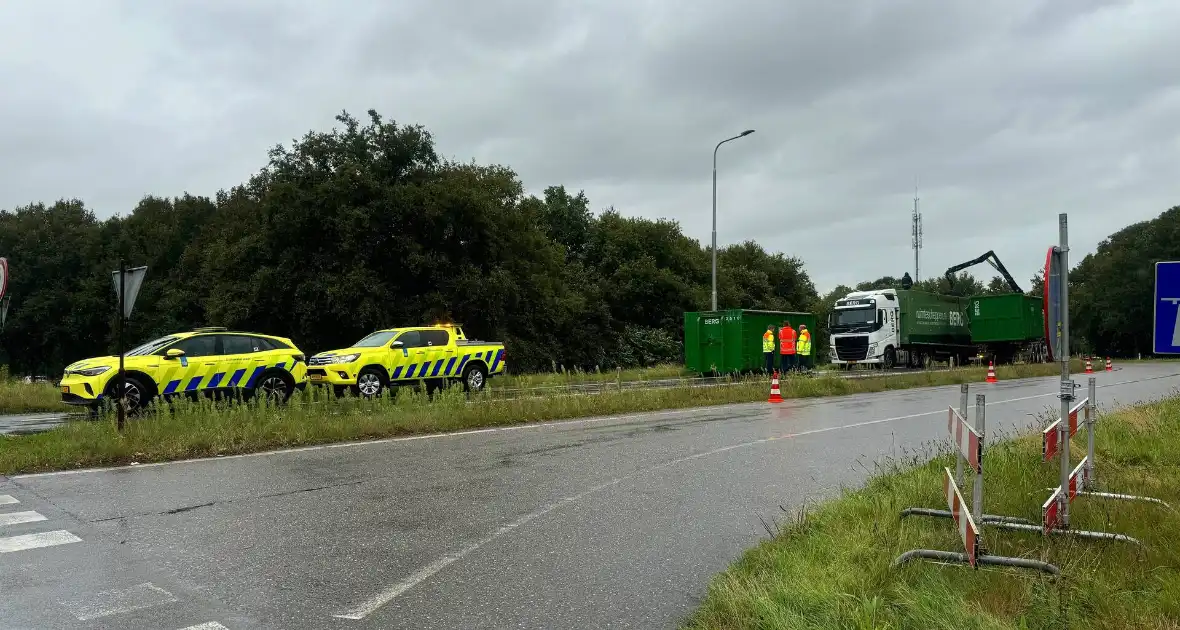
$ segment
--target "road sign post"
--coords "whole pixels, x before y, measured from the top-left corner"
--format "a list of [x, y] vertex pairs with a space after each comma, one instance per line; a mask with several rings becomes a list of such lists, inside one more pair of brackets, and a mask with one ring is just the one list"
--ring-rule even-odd
[[146, 266], [127, 269], [124, 261], [120, 259], [120, 268], [113, 272], [114, 287], [117, 295], [116, 303], [118, 312], [118, 328], [117, 339], [119, 363], [116, 385], [117, 405], [117, 430], [121, 432], [125, 424], [125, 392], [126, 388], [124, 358], [124, 338], [126, 321], [130, 316], [147, 270]]

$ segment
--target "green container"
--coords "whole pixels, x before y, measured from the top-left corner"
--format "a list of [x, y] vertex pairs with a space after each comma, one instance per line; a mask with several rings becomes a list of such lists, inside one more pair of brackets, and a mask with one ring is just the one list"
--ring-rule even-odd
[[810, 313], [732, 309], [723, 311], [689, 312], [684, 313], [685, 364], [688, 370], [702, 374], [717, 373], [721, 374], [741, 373], [763, 369], [765, 363], [762, 347], [762, 337], [769, 325], [775, 325], [775, 353], [778, 354], [778, 328], [786, 320], [798, 331], [800, 324], [806, 325], [812, 336], [812, 360], [814, 364], [817, 345], [817, 323], [815, 315]]
[[970, 323], [972, 341], [977, 344], [1038, 340], [1045, 337], [1044, 324], [1043, 299], [1018, 293], [975, 296], [969, 299], [967, 315]]
[[968, 298], [909, 290], [897, 290], [900, 312], [900, 342], [903, 346], [919, 344], [947, 346], [971, 346], [971, 333], [965, 313], [967, 306]]

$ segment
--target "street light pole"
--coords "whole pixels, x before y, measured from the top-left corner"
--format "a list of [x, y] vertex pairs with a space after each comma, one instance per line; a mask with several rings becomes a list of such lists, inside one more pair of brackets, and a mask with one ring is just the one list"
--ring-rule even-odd
[[736, 136], [723, 140], [716, 144], [713, 155], [712, 192], [712, 311], [717, 311], [718, 307], [717, 294], [717, 153], [722, 144], [747, 136], [755, 132], [752, 128]]

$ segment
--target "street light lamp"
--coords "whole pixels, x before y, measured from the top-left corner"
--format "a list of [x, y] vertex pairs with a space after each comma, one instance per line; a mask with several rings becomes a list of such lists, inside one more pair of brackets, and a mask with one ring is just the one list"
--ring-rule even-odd
[[723, 140], [716, 145], [713, 155], [713, 172], [712, 221], [712, 311], [718, 310], [717, 297], [717, 152], [721, 145], [726, 143], [749, 135], [755, 132], [753, 129], [748, 129], [733, 137]]

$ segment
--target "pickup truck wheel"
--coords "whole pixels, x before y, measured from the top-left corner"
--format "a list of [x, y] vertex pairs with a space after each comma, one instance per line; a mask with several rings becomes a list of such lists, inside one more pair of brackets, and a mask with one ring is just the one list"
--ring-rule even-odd
[[487, 377], [486, 370], [481, 364], [474, 364], [467, 367], [463, 374], [463, 383], [465, 392], [477, 392], [482, 390], [486, 384]]
[[375, 398], [380, 397], [385, 388], [384, 378], [376, 368], [363, 368], [357, 378], [357, 390], [360, 396], [367, 398]]

